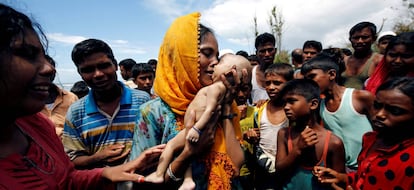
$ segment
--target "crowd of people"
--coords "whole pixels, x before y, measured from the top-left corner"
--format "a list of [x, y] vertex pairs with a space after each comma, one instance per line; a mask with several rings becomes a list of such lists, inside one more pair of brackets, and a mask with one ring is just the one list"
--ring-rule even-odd
[[[85, 39], [72, 48], [71, 58], [82, 80], [76, 83], [70, 91], [62, 89], [53, 83], [56, 73], [54, 59], [48, 55], [48, 42], [40, 26], [24, 14], [4, 4], [0, 4], [0, 110], [3, 120], [0, 130], [0, 189], [178, 189], [182, 190], [203, 189], [256, 189], [414, 189], [414, 70], [414, 31], [397, 34], [393, 32], [382, 32], [377, 36], [376, 24], [361, 21], [350, 29], [349, 36], [353, 51], [345, 48], [323, 48], [322, 43], [315, 40], [305, 40], [303, 47], [292, 50], [291, 63], [275, 63], [276, 39], [271, 33], [259, 34], [255, 40], [255, 53], [250, 55], [245, 51], [219, 53], [218, 41], [212, 29], [200, 23], [201, 14], [196, 12], [176, 18], [166, 32], [157, 58], [144, 63], [138, 63], [130, 58], [118, 62], [109, 44], [99, 39]], [[118, 80], [117, 71], [125, 81]]]

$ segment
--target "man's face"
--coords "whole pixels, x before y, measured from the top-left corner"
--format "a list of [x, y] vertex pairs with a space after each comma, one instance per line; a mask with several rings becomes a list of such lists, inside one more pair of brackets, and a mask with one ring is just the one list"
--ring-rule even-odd
[[263, 64], [269, 65], [273, 63], [275, 54], [276, 53], [276, 49], [272, 43], [268, 42], [263, 45], [261, 45], [257, 48], [257, 52], [256, 53], [260, 63], [260, 64], [264, 63]]
[[117, 69], [117, 65], [113, 63], [113, 61], [104, 53], [95, 53], [85, 58], [83, 62], [78, 66], [78, 71], [82, 78], [87, 84], [91, 88], [97, 91], [103, 91], [112, 89], [114, 85], [116, 85], [117, 81], [117, 77], [116, 73]]
[[371, 49], [371, 46], [375, 39], [374, 38], [374, 34], [372, 34], [370, 29], [367, 27], [359, 31], [357, 31], [350, 37], [350, 41], [355, 51], [366, 51]]
[[304, 47], [302, 55], [303, 59], [304, 63], [305, 62], [316, 56], [318, 52], [315, 48], [309, 47], [305, 48]]
[[147, 73], [140, 73], [135, 79], [135, 84], [136, 84], [138, 89], [141, 90], [149, 92], [151, 89], [153, 85], [154, 79], [154, 74], [149, 72]]

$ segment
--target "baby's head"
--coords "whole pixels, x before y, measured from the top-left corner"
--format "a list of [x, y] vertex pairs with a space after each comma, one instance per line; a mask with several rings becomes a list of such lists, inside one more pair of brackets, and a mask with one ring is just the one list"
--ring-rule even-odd
[[[241, 80], [242, 74], [242, 69], [246, 69], [248, 74], [247, 77], [248, 77], [247, 81], [251, 81], [252, 71], [252, 67], [250, 63], [245, 57], [238, 55], [231, 54], [227, 54], [222, 57], [221, 58], [219, 62], [214, 68], [214, 72], [212, 78], [213, 82], [220, 81], [220, 75], [230, 72], [234, 65], [235, 67], [236, 65], [236, 71]], [[228, 76], [226, 80], [231, 80]]]

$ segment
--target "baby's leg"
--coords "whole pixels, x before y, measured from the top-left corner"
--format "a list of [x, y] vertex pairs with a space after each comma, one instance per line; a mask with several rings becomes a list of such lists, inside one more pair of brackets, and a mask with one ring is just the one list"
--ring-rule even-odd
[[163, 152], [160, 157], [158, 165], [156, 171], [145, 177], [145, 181], [155, 183], [163, 183], [164, 181], [164, 175], [166, 171], [168, 166], [171, 162], [173, 158], [174, 153], [178, 151], [181, 151], [185, 144], [185, 130], [182, 130], [172, 139], [168, 142]]
[[200, 134], [201, 136], [201, 131], [194, 126], [192, 128], [188, 130], [188, 135], [187, 133], [186, 140], [187, 140], [191, 142], [197, 142], [199, 139]]
[[191, 164], [187, 169], [185, 173], [184, 179], [183, 183], [178, 190], [194, 190], [195, 188], [195, 183], [192, 178], [192, 173]]

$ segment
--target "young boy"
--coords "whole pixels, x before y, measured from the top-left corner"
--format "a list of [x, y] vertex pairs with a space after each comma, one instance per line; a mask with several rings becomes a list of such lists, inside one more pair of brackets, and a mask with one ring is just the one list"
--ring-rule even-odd
[[257, 166], [255, 172], [255, 187], [258, 189], [274, 189], [275, 185], [274, 181], [275, 175], [275, 157], [277, 149], [277, 134], [280, 129], [288, 126], [288, 120], [283, 109], [283, 103], [279, 97], [279, 93], [284, 84], [288, 81], [292, 80], [294, 71], [291, 65], [283, 63], [270, 65], [265, 71], [265, 88], [270, 100], [269, 100], [255, 110], [254, 117], [255, 127], [247, 133], [247, 140], [254, 145], [256, 163]]
[[309, 189], [324, 188], [322, 184], [318, 183], [313, 177], [312, 170], [314, 166], [326, 166], [336, 168], [335, 170], [345, 172], [344, 157], [344, 148], [341, 140], [323, 127], [320, 123], [318, 113], [320, 91], [318, 85], [314, 81], [306, 79], [295, 79], [286, 83], [279, 95], [285, 103], [284, 108], [285, 113], [289, 120], [290, 127], [280, 129], [278, 135], [276, 162], [276, 171], [278, 183], [284, 189]]
[[376, 97], [374, 109], [374, 113], [371, 118], [372, 124], [374, 131], [365, 134], [363, 138], [363, 147], [358, 159], [359, 167], [357, 171], [346, 174], [342, 172], [335, 171], [329, 168], [321, 167], [314, 167], [314, 175], [323, 183], [329, 183], [333, 186], [340, 182], [349, 184], [351, 188], [347, 187], [347, 189], [414, 189], [413, 172], [414, 160], [413, 156], [414, 150], [414, 78], [406, 77], [396, 77], [385, 82], [379, 87], [376, 93]]
[[[181, 150], [185, 143], [186, 139], [194, 143], [198, 142], [199, 135], [201, 135], [204, 126], [205, 126], [211, 115], [222, 102], [227, 89], [220, 79], [220, 75], [229, 73], [234, 67], [237, 71], [239, 76], [243, 76], [242, 71], [246, 69], [249, 80], [251, 77], [251, 63], [245, 58], [238, 55], [229, 54], [222, 57], [219, 64], [214, 67], [214, 72], [212, 78], [214, 83], [199, 90], [193, 100], [189, 105], [184, 118], [184, 123], [187, 123], [188, 114], [194, 111], [196, 116], [196, 123], [192, 127], [182, 131], [175, 137], [167, 143], [167, 146], [162, 154], [156, 171], [145, 178], [147, 182], [159, 183], [163, 182], [164, 174], [167, 170], [168, 165], [172, 161], [174, 153]], [[191, 174], [191, 170], [189, 167], [186, 172], [184, 181], [180, 189], [186, 187], [194, 187], [194, 183]], [[236, 79], [228, 78], [229, 82]]]
[[322, 52], [302, 66], [302, 72], [305, 78], [311, 79], [318, 83], [319, 87], [324, 98], [321, 102], [320, 109], [320, 115], [326, 128], [330, 130], [342, 140], [345, 146], [346, 166], [348, 171], [352, 171], [357, 169], [357, 158], [362, 146], [362, 138], [363, 134], [372, 130], [371, 126], [367, 117], [372, 112], [373, 96], [370, 92], [363, 90], [357, 90], [341, 86], [337, 84], [337, 79], [340, 67], [335, 58], [330, 55]]

